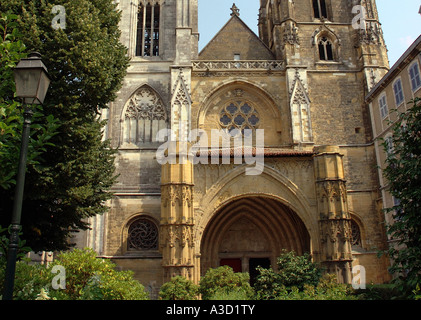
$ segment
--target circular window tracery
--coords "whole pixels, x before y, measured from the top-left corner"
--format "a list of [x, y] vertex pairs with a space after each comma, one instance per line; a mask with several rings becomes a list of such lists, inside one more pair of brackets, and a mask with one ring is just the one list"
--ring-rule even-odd
[[134, 221], [130, 226], [128, 230], [128, 250], [154, 250], [158, 249], [158, 230], [157, 226], [153, 222], [148, 219], [144, 218], [139, 218]]
[[235, 101], [237, 102], [232, 102], [222, 109], [220, 113], [220, 125], [229, 132], [231, 132], [236, 129], [240, 131], [244, 136], [245, 130], [253, 130], [257, 128], [259, 124], [260, 120], [259, 115], [255, 108], [248, 103], [243, 101]]

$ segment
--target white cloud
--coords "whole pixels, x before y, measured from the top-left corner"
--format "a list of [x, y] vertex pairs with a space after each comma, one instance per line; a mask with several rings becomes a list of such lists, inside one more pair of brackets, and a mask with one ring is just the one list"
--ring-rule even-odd
[[412, 36], [404, 36], [406, 37], [402, 37], [399, 39], [401, 44], [405, 46], [405, 47], [409, 47], [415, 40]]

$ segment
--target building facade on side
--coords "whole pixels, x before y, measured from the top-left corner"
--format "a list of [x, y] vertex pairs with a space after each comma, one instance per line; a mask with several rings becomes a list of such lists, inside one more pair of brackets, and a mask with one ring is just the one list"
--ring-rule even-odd
[[[332, 0], [260, 1], [257, 37], [242, 20], [239, 9], [234, 5], [227, 14], [227, 22], [202, 51], [198, 53], [198, 0], [120, 0], [122, 41], [127, 46], [131, 62], [123, 87], [105, 115], [110, 122], [105, 133], [119, 153], [115, 163], [120, 178], [112, 190], [115, 194], [108, 213], [91, 219], [92, 230], [78, 236], [78, 245], [93, 247], [100, 257], [112, 259], [120, 268], [133, 270], [136, 276], [154, 295], [163, 283], [179, 274], [197, 283], [209, 268], [228, 264], [237, 271], [249, 272], [254, 278], [256, 265], [275, 266], [277, 258], [284, 248], [301, 254], [308, 252], [340, 281], [351, 283], [353, 266], [364, 266], [368, 282], [381, 283], [389, 281], [387, 258], [377, 258], [377, 252], [387, 246], [378, 176], [370, 113], [364, 98], [389, 70], [386, 48], [374, 0], [360, 1], [367, 15], [366, 23], [355, 28], [354, 0]], [[259, 130], [264, 130], [264, 148], [252, 142], [251, 159], [264, 159], [263, 170], [258, 174], [246, 174], [255, 165], [245, 162], [246, 148], [230, 147], [200, 152], [202, 163], [161, 163], [157, 156], [166, 139], [180, 143], [194, 129], [201, 131], [189, 144], [211, 142], [212, 132], [237, 129], [242, 142], [246, 141], [245, 130], [250, 129], [254, 138]], [[172, 129], [173, 136], [156, 137], [162, 129]]]
[[[395, 199], [389, 192], [389, 183], [382, 172], [385, 167], [385, 163], [388, 149], [384, 149], [384, 142], [388, 143], [388, 148], [393, 148], [393, 144], [390, 140], [393, 134], [392, 128], [398, 118], [399, 114], [406, 112], [411, 105], [410, 101], [416, 98], [421, 98], [421, 35], [405, 52], [389, 71], [377, 84], [369, 93], [366, 98], [370, 110], [373, 132], [373, 137], [375, 146], [377, 162], [383, 209], [391, 208], [398, 204], [399, 199]], [[392, 213], [387, 213], [385, 219], [387, 224], [392, 224], [393, 220]]]

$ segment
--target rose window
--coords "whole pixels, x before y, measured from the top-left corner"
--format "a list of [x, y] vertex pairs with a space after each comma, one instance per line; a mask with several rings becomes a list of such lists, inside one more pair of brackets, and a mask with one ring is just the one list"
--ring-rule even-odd
[[245, 130], [253, 130], [257, 128], [260, 121], [258, 112], [251, 105], [246, 102], [232, 102], [220, 111], [220, 124], [222, 127], [230, 132], [236, 129], [240, 131], [243, 135]]
[[133, 222], [130, 226], [128, 232], [128, 250], [153, 250], [158, 248], [158, 229], [154, 223], [148, 219], [140, 218]]

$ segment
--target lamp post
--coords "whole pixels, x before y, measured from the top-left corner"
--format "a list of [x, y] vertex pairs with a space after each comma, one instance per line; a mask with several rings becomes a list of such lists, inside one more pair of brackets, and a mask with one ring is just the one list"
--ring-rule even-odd
[[10, 236], [8, 252], [3, 296], [3, 300], [12, 300], [13, 296], [14, 282], [19, 239], [22, 206], [25, 178], [28, 146], [31, 121], [33, 113], [31, 109], [31, 104], [42, 104], [46, 95], [50, 81], [47, 69], [42, 61], [39, 53], [35, 52], [28, 55], [28, 58], [21, 59], [14, 71], [14, 75], [16, 87], [16, 97], [23, 99], [24, 109], [24, 119], [20, 154], [16, 184], [15, 194], [10, 231]]

